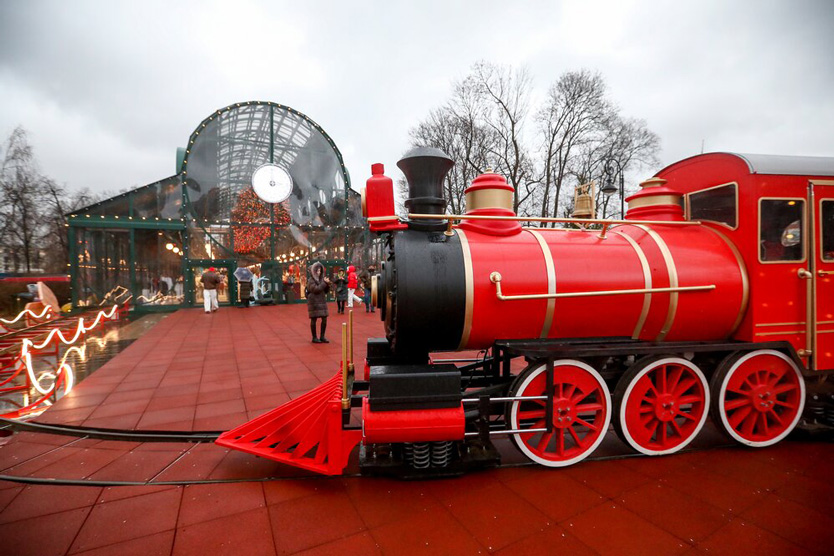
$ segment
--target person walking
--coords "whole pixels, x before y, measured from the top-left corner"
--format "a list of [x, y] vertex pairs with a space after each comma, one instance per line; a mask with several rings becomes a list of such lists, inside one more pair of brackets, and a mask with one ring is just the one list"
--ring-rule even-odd
[[218, 304], [217, 289], [222, 282], [222, 277], [219, 275], [214, 267], [211, 267], [201, 275], [201, 282], [203, 286], [203, 297], [205, 313], [216, 312], [219, 306]]
[[348, 290], [347, 305], [348, 308], [353, 308], [353, 304], [354, 300], [362, 304], [362, 299], [355, 295], [355, 291], [358, 286], [358, 280], [355, 266], [351, 265], [348, 268], [347, 286]]
[[[305, 288], [312, 340], [313, 343], [330, 343], [325, 337], [328, 313], [327, 300], [326, 296], [330, 288], [330, 281], [325, 277], [323, 264], [319, 262], [315, 262], [310, 268], [309, 275]], [[320, 334], [317, 337], [316, 330], [316, 320], [320, 318], [321, 322]]]
[[347, 280], [345, 277], [344, 270], [340, 270], [334, 282], [335, 286], [335, 291], [337, 306], [337, 313], [344, 314], [345, 310], [345, 305], [348, 295]]

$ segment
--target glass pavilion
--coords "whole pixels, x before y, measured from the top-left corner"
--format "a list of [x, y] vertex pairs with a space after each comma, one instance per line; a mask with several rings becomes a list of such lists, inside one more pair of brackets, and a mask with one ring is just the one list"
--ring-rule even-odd
[[[139, 310], [163, 310], [202, 304], [201, 272], [212, 266], [227, 277], [227, 286], [218, 292], [222, 304], [237, 301], [237, 285], [233, 273], [238, 266], [247, 266], [256, 274], [255, 297], [262, 302], [288, 303], [303, 300], [307, 266], [321, 260], [331, 275], [351, 263], [362, 269], [375, 261], [375, 251], [362, 218], [360, 196], [350, 188], [350, 179], [339, 150], [324, 130], [307, 116], [287, 106], [269, 102], [255, 101], [232, 104], [211, 114], [192, 132], [186, 148], [178, 150], [177, 174], [68, 214], [72, 300], [74, 308], [132, 296], [132, 305]], [[292, 192], [287, 200], [276, 205], [261, 201], [252, 188], [252, 175], [260, 166], [270, 163], [281, 167], [292, 177]]]

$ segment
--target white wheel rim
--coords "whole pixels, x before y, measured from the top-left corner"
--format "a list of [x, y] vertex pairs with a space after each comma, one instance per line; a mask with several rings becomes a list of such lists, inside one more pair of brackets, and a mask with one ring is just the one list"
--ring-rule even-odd
[[[581, 461], [593, 453], [605, 437], [610, 424], [611, 414], [611, 397], [607, 386], [599, 373], [587, 364], [574, 360], [558, 360], [553, 363], [554, 368], [564, 365], [574, 366], [583, 369], [593, 377], [604, 394], [605, 402], [605, 415], [601, 433], [588, 449], [575, 457], [566, 460], [556, 461], [540, 457], [529, 449], [526, 443], [520, 439], [519, 434], [513, 434], [512, 438], [517, 447], [531, 460], [541, 465], [549, 467], [565, 467]], [[524, 392], [529, 384], [543, 372], [546, 372], [546, 365], [545, 363], [528, 374], [516, 392]], [[518, 422], [518, 412], [521, 402], [512, 402], [511, 411], [511, 426], [515, 427]]]
[[[743, 444], [753, 447], [764, 447], [772, 445], [784, 439], [795, 427], [802, 415], [804, 409], [805, 395], [805, 387], [804, 380], [799, 370], [791, 359], [783, 353], [775, 350], [758, 350], [746, 354], [736, 361], [723, 378], [717, 401], [718, 405], [718, 412], [724, 428], [731, 437]], [[734, 372], [745, 362], [755, 356], [770, 355], [775, 356], [787, 362], [790, 368], [797, 376], [800, 392], [797, 414], [788, 427], [780, 435], [765, 441], [752, 441], [739, 435], [730, 424], [725, 409], [725, 402], [727, 385]]]
[[[686, 447], [700, 432], [706, 421], [710, 402], [709, 387], [706, 378], [700, 369], [686, 359], [671, 357], [658, 360], [645, 367], [632, 379], [627, 388], [620, 406], [619, 417], [622, 431], [629, 445], [639, 452], [648, 455], [664, 455], [674, 453]], [[640, 445], [633, 437], [628, 429], [626, 415], [627, 403], [634, 387], [639, 379], [658, 366], [671, 363], [678, 364], [686, 367], [694, 372], [700, 381], [704, 394], [704, 409], [701, 417], [695, 429], [685, 441], [675, 447], [664, 450], [653, 450]]]

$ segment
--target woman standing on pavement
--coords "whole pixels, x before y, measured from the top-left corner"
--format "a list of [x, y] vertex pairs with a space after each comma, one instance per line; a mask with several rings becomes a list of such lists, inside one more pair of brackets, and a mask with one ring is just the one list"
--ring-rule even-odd
[[[326, 277], [324, 273], [324, 267], [321, 262], [316, 262], [310, 267], [309, 276], [305, 288], [312, 339], [312, 343], [330, 343], [325, 337], [328, 313], [327, 302], [327, 294], [330, 289], [330, 282]], [[321, 326], [320, 333], [317, 337], [316, 330], [316, 320], [321, 318]]]

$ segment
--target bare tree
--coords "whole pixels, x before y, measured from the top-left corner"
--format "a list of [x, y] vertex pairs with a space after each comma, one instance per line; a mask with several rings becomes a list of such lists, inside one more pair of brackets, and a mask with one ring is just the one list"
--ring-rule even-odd
[[43, 215], [44, 226], [43, 235], [43, 249], [46, 255], [46, 261], [43, 268], [47, 272], [66, 272], [69, 250], [66, 215], [95, 202], [97, 198], [86, 188], [72, 193], [49, 178], [44, 178]]
[[28, 273], [39, 261], [38, 250], [42, 232], [41, 198], [44, 190], [42, 177], [38, 171], [25, 129], [19, 126], [12, 131], [3, 149], [4, 153], [0, 170], [0, 244], [13, 258], [15, 269], [22, 267]]
[[550, 87], [545, 101], [537, 113], [536, 118], [542, 141], [541, 154], [543, 167], [539, 192], [540, 216], [547, 217], [558, 214], [562, 190], [571, 175], [576, 176], [578, 183], [592, 180], [592, 174], [586, 169], [577, 168], [583, 149], [586, 153], [595, 143], [599, 143], [604, 135], [606, 124], [611, 115], [612, 107], [605, 97], [605, 85], [602, 76], [584, 70], [576, 72], [566, 72]]
[[447, 179], [445, 192], [451, 212], [463, 211], [463, 192], [471, 181], [489, 166], [505, 176], [514, 189], [513, 208], [518, 215], [548, 217], [569, 214], [573, 203], [572, 193], [577, 185], [592, 181], [597, 183], [597, 212], [604, 217], [620, 211], [611, 211], [612, 198], [599, 193], [611, 160], [617, 162], [623, 173], [632, 172], [639, 167], [657, 163], [658, 137], [648, 130], [644, 121], [622, 117], [618, 107], [607, 98], [605, 83], [601, 75], [585, 70], [566, 72], [550, 86], [541, 105], [533, 113], [534, 129], [524, 132], [530, 116], [531, 79], [527, 70], [478, 62], [466, 77], [454, 83], [452, 97], [442, 108], [437, 109], [410, 131], [413, 146], [434, 146], [444, 149], [458, 163]]
[[464, 113], [458, 113], [448, 105], [431, 112], [427, 118], [410, 131], [412, 146], [432, 146], [441, 149], [457, 162], [447, 176], [444, 185], [444, 191], [447, 202], [447, 213], [458, 214], [464, 209], [464, 191], [475, 177], [486, 170], [489, 165], [491, 138], [491, 131], [484, 127], [473, 117]]
[[473, 111], [494, 134], [494, 140], [488, 150], [496, 165], [494, 169], [507, 177], [508, 182], [514, 189], [513, 209], [518, 213], [520, 207], [533, 193], [533, 186], [537, 183], [533, 173], [533, 163], [524, 136], [524, 126], [528, 117], [530, 92], [532, 85], [532, 80], [526, 68], [514, 69], [508, 66], [502, 66], [483, 61], [475, 64], [470, 75], [456, 87], [472, 90], [473, 102], [477, 102], [478, 109]]

